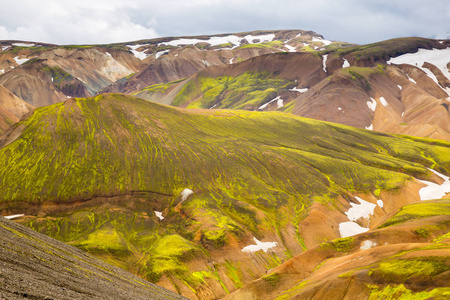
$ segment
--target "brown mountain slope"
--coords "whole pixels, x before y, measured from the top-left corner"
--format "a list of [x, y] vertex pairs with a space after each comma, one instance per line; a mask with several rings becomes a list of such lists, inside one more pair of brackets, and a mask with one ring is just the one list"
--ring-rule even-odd
[[8, 127], [16, 122], [18, 122], [21, 117], [31, 111], [33, 107], [25, 102], [21, 99], [17, 97], [5, 88], [0, 85], [0, 133], [7, 129]]
[[1, 238], [0, 253], [0, 299], [7, 299], [187, 299], [139, 278], [121, 269], [108, 264], [64, 243], [57, 241], [4, 218], [0, 216], [0, 234]]
[[134, 73], [141, 62], [131, 54], [120, 50], [91, 48], [71, 49], [58, 48], [44, 52], [36, 58], [31, 59], [14, 69], [4, 74], [0, 79], [0, 83], [15, 94], [34, 106], [43, 106], [64, 101], [68, 97], [80, 97], [93, 95], [98, 91], [123, 77]]
[[233, 293], [224, 299], [362, 299], [447, 299], [450, 294], [450, 234], [450, 200], [433, 201], [404, 206], [393, 218], [387, 218], [379, 228], [353, 237], [339, 239], [322, 244], [299, 255], [273, 270], [267, 275]]
[[[449, 140], [450, 136], [450, 116], [448, 108], [449, 102], [447, 93], [427, 76], [424, 72], [412, 66], [404, 65], [400, 66], [382, 66], [371, 68], [348, 67], [340, 69], [310, 90], [293, 101], [290, 105], [281, 109], [302, 116], [386, 132], [414, 135]], [[408, 80], [409, 77], [415, 81]]]

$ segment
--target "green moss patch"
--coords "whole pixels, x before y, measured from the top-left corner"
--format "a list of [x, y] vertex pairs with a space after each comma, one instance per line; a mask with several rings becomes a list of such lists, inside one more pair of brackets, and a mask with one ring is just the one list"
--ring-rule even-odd
[[[437, 201], [421, 203], [406, 205], [395, 215], [381, 226], [381, 228], [388, 227], [394, 225], [399, 224], [412, 220], [424, 218], [441, 215], [450, 215], [450, 200], [440, 200], [442, 201]], [[426, 229], [424, 229], [419, 232], [416, 232], [420, 235], [424, 235]]]

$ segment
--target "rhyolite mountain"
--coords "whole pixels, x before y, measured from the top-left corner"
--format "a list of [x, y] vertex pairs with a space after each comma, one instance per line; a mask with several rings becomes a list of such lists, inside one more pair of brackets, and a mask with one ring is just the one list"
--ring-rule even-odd
[[[348, 234], [347, 225], [361, 233], [374, 227], [378, 220], [407, 204], [417, 202], [424, 198], [423, 188], [441, 189], [450, 184], [444, 174], [450, 174], [450, 143], [446, 141], [391, 135], [328, 122], [318, 121], [280, 112], [257, 112], [241, 110], [205, 110], [176, 108], [121, 94], [105, 94], [90, 98], [71, 98], [64, 102], [38, 108], [3, 134], [0, 139], [0, 211], [3, 215], [26, 214], [17, 221], [37, 231], [84, 250], [95, 256], [192, 299], [209, 299], [222, 298], [297, 255], [316, 246]], [[372, 216], [350, 216], [349, 211], [354, 207], [372, 207]]]
[[0, 217], [0, 234], [1, 238], [0, 255], [0, 299], [16, 299], [156, 299], [186, 299], [186, 298], [169, 291], [91, 256], [85, 252], [36, 232], [24, 226]]

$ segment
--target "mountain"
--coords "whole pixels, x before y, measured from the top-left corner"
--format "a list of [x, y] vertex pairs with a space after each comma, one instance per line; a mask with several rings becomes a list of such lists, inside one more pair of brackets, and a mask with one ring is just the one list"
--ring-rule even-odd
[[259, 56], [237, 64], [207, 68], [185, 80], [153, 85], [134, 93], [137, 96], [162, 103], [191, 108], [225, 108], [255, 110], [279, 110], [306, 117], [390, 133], [404, 134], [450, 140], [450, 75], [446, 66], [450, 61], [450, 53], [447, 47], [449, 42], [416, 38], [418, 39], [398, 39], [375, 44], [319, 51], [312, 53], [280, 53]]
[[19, 121], [21, 117], [30, 112], [34, 108], [25, 102], [21, 99], [17, 97], [5, 88], [0, 85], [0, 134], [7, 129], [13, 124]]
[[0, 248], [0, 298], [5, 299], [143, 299], [187, 299], [141, 279], [121, 269], [108, 264], [77, 249], [38, 233], [21, 225], [0, 217], [0, 229], [2, 244]]
[[[284, 51], [322, 49], [331, 42], [324, 40], [322, 36], [311, 31], [293, 30], [279, 30], [277, 31], [258, 31], [207, 36], [172, 37], [104, 45], [69, 45], [63, 46], [31, 42], [9, 41], [1, 41], [2, 49], [0, 56], [0, 72], [4, 73], [0, 78], [0, 83], [19, 97], [37, 107], [64, 101], [68, 97], [81, 97], [92, 96], [99, 92], [134, 92], [152, 84], [164, 83], [188, 77], [209, 66], [230, 64], [263, 54]], [[332, 43], [345, 46], [345, 43]]]
[[450, 264], [448, 258], [450, 254], [450, 237], [449, 233], [450, 209], [450, 199], [419, 203], [404, 206], [401, 210], [387, 218], [371, 231], [354, 236], [323, 243], [297, 256], [273, 270], [267, 275], [245, 286], [224, 299], [385, 299], [447, 299], [450, 294]]
[[331, 241], [349, 233], [342, 225], [361, 232], [369, 230], [369, 217], [348, 219], [348, 210], [357, 205], [372, 207], [374, 216], [379, 219], [406, 204], [420, 201], [424, 196], [423, 187], [442, 189], [448, 184], [443, 174], [450, 174], [450, 142], [385, 134], [342, 125], [308, 119], [281, 112], [257, 112], [237, 110], [204, 110], [175, 108], [121, 94], [106, 94], [86, 99], [72, 98], [64, 102], [36, 109], [26, 118], [11, 127], [0, 139], [0, 179], [0, 211], [3, 215], [26, 214], [18, 222], [83, 250], [192, 299], [209, 299], [220, 298], [252, 281], [291, 258], [326, 241]]

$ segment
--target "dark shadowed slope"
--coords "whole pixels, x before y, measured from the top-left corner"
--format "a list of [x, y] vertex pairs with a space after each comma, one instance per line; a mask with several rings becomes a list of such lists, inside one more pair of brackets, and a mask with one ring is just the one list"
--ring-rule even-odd
[[21, 225], [0, 217], [0, 299], [10, 300], [15, 299], [187, 299], [139, 278], [119, 268], [113, 266], [93, 257], [88, 254], [73, 247], [38, 233]]

